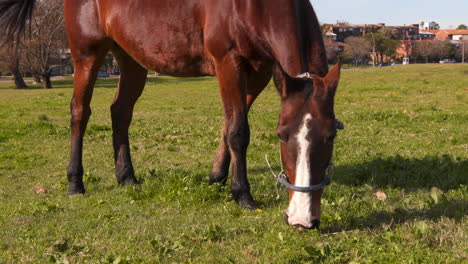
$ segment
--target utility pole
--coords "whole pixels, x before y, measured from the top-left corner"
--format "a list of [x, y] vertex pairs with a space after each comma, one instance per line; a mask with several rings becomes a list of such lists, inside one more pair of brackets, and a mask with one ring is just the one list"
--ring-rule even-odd
[[462, 40], [462, 45], [463, 43], [462, 50], [462, 62], [464, 65], [465, 61], [465, 41]]
[[373, 32], [369, 33], [371, 34], [373, 43], [373, 68], [375, 68], [375, 61], [376, 57], [375, 48], [375, 42], [373, 34]]

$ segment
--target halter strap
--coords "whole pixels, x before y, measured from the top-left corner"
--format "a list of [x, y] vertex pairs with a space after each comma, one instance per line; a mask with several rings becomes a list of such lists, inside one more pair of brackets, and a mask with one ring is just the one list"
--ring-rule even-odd
[[[271, 171], [274, 178], [275, 178], [277, 182], [276, 186], [277, 198], [278, 200], [280, 196], [278, 186], [280, 182], [287, 188], [294, 191], [299, 192], [308, 193], [319, 190], [323, 189], [330, 184], [334, 175], [334, 165], [331, 160], [327, 168], [325, 177], [319, 184], [305, 187], [297, 186], [290, 183], [284, 171], [282, 161], [282, 155], [280, 150], [280, 158], [281, 170], [279, 174], [276, 176], [268, 160], [267, 154], [265, 157], [267, 163]], [[344, 130], [344, 124], [336, 118], [335, 123], [336, 129], [340, 130]]]
[[323, 189], [331, 183], [332, 177], [333, 175], [330, 176], [330, 171], [334, 171], [334, 166], [332, 162], [331, 161], [329, 165], [327, 168], [327, 174], [326, 176], [319, 184], [306, 187], [302, 187], [293, 185], [289, 182], [285, 174], [284, 173], [279, 175], [278, 176], [278, 181], [282, 183], [283, 185], [289, 189], [294, 191], [299, 192], [307, 193]]

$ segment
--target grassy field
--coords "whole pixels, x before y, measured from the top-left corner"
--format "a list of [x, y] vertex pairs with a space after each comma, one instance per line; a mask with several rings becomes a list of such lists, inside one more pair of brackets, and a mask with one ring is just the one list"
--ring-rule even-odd
[[[468, 167], [468, 65], [410, 65], [361, 70], [344, 71], [336, 100], [336, 115], [347, 126], [337, 137], [335, 155], [336, 173], [333, 183], [324, 193], [321, 231], [298, 231], [284, 224], [281, 211], [287, 207], [287, 191], [282, 187], [280, 200], [276, 200], [274, 181], [264, 160], [265, 153], [279, 170], [278, 141], [275, 132], [280, 101], [272, 84], [261, 95], [250, 113], [252, 137], [248, 155], [248, 166], [253, 194], [262, 209], [254, 212], [240, 209], [231, 199], [229, 187], [207, 185], [210, 167], [219, 139], [222, 122], [222, 110], [216, 80], [212, 78], [151, 78], [136, 108], [130, 136], [137, 177], [144, 183], [138, 187], [118, 187], [114, 176], [110, 116], [109, 106], [114, 94], [117, 80], [98, 80], [92, 104], [93, 112], [85, 139], [84, 158], [86, 195], [68, 198], [66, 174], [69, 152], [69, 103], [72, 92], [72, 80], [57, 81], [53, 90], [15, 90], [10, 83], [0, 83], [0, 263], [311, 263], [468, 263], [468, 229], [467, 199]], [[376, 192], [386, 193], [386, 199], [377, 199]]]

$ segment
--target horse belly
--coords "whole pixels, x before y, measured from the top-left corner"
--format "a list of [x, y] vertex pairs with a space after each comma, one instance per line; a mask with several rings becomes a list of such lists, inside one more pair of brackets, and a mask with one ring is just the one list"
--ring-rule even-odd
[[[179, 33], [155, 34], [143, 39], [136, 39], [131, 43], [119, 43], [126, 51], [144, 67], [166, 75], [182, 77], [191, 77], [211, 75], [215, 74], [213, 62], [206, 53], [202, 39], [194, 36], [187, 36], [190, 34], [194, 35], [192, 31], [182, 37]], [[136, 49], [130, 47], [138, 47]]]
[[198, 52], [192, 53], [187, 49], [182, 49], [175, 52], [167, 51], [158, 49], [154, 50], [144, 53], [141, 58], [136, 58], [143, 66], [147, 68], [163, 74], [180, 77], [193, 77], [211, 75], [215, 75], [214, 64], [203, 54]]

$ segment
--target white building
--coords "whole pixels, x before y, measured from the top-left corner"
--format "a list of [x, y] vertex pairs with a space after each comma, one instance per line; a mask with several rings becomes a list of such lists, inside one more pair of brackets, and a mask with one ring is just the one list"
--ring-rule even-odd
[[438, 24], [434, 22], [421, 22], [420, 24], [420, 28], [418, 29], [423, 30], [436, 30], [440, 28], [437, 28], [437, 26]]

